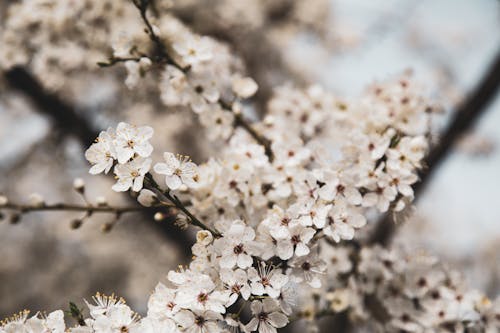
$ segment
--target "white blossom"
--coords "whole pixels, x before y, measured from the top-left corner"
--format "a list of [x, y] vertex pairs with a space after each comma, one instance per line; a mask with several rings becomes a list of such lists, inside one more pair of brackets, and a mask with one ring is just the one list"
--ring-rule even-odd
[[276, 328], [281, 328], [285, 326], [288, 322], [287, 316], [280, 312], [278, 305], [276, 301], [272, 299], [267, 298], [262, 301], [252, 301], [251, 308], [253, 316], [252, 320], [246, 325], [246, 329], [251, 332], [270, 333], [275, 333], [277, 332]]
[[194, 186], [199, 180], [199, 176], [197, 172], [197, 166], [191, 162], [189, 158], [184, 156], [180, 156], [176, 157], [173, 153], [165, 152], [163, 155], [165, 163], [159, 163], [155, 164], [154, 169], [155, 172], [166, 176], [165, 181], [167, 186], [172, 190], [178, 190], [183, 184], [189, 187]]
[[142, 189], [143, 185], [143, 181], [146, 174], [149, 170], [152, 162], [151, 159], [144, 159], [139, 157], [134, 159], [126, 164], [119, 164], [115, 166], [114, 173], [116, 174], [117, 180], [116, 184], [112, 188], [114, 191], [121, 192], [129, 190], [131, 188], [133, 191], [138, 192]]

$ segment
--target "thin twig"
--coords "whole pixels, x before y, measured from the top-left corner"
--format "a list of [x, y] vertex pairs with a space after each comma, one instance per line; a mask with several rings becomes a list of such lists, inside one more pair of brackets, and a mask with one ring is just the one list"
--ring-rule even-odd
[[163, 191], [155, 181], [150, 173], [147, 173], [145, 177], [145, 187], [148, 188], [158, 194], [164, 196], [168, 200], [178, 209], [184, 213], [188, 219], [189, 219], [190, 223], [203, 229], [209, 231], [216, 237], [220, 237], [222, 235], [218, 231], [208, 226], [196, 217], [189, 211], [184, 203], [180, 200], [179, 200], [177, 196], [170, 194], [170, 190]]
[[86, 212], [90, 214], [95, 213], [112, 213], [119, 214], [142, 211], [152, 209], [152, 207], [134, 206], [125, 206], [121, 207], [105, 206], [87, 205], [69, 204], [63, 203], [49, 204], [33, 205], [27, 204], [7, 203], [6, 205], [0, 206], [0, 210], [14, 210], [23, 213], [35, 212], [40, 211], [75, 211]]
[[[53, 93], [48, 92], [39, 81], [24, 67], [15, 67], [3, 73], [10, 87], [21, 92], [29, 98], [35, 106], [34, 110], [50, 117], [53, 122], [55, 129], [60, 131], [63, 135], [76, 136], [84, 147], [88, 147], [93, 142], [99, 133], [83, 115], [87, 112], [78, 112], [77, 108]], [[181, 250], [184, 258], [188, 259], [191, 255], [190, 245], [191, 239], [186, 233], [182, 232], [171, 223], [154, 223], [153, 227], [161, 231], [161, 233], [177, 244]], [[148, 220], [153, 220], [154, 210], [142, 210]]]

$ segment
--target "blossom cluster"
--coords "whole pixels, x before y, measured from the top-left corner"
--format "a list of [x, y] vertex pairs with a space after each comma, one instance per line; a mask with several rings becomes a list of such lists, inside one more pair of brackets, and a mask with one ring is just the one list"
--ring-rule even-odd
[[[112, 190], [140, 192], [137, 199], [142, 206], [174, 207], [179, 220], [199, 228], [192, 249], [193, 259], [187, 266], [168, 272], [167, 284], [159, 283], [149, 299], [147, 316], [141, 319], [121, 298], [97, 294], [88, 305], [90, 318], [79, 317], [77, 327], [66, 328], [61, 310], [31, 317], [25, 312], [1, 324], [0, 332], [74, 332], [78, 333], [147, 332], [184, 332], [191, 333], [248, 332], [273, 333], [293, 320], [308, 318], [311, 331], [317, 329], [314, 320], [325, 315], [348, 311], [351, 317], [364, 321], [374, 320], [385, 332], [457, 332], [476, 327], [490, 333], [497, 331], [499, 305], [490, 303], [482, 294], [467, 291], [458, 277], [427, 256], [406, 258], [396, 251], [359, 244], [356, 235], [371, 222], [370, 217], [405, 210], [413, 200], [413, 189], [428, 149], [430, 122], [435, 106], [422, 96], [409, 77], [374, 84], [360, 97], [351, 101], [343, 100], [315, 85], [302, 89], [288, 85], [276, 88], [262, 120], [251, 122], [246, 120], [257, 113], [252, 104], [245, 101], [256, 93], [259, 87], [253, 79], [245, 75], [243, 65], [227, 46], [209, 37], [196, 34], [172, 15], [166, 13], [152, 23], [148, 20], [147, 1], [132, 1], [140, 13], [124, 9], [116, 26], [123, 28], [132, 13], [145, 24], [126, 36], [113, 36], [112, 55], [102, 67], [123, 63], [127, 71], [125, 85], [130, 89], [139, 89], [149, 73], [161, 79], [152, 81], [163, 104], [191, 110], [197, 115], [209, 138], [218, 139], [226, 145], [207, 161], [196, 166], [188, 157], [165, 151], [162, 161], [153, 165], [152, 127], [133, 125], [123, 122], [102, 132], [85, 153], [92, 174], [113, 172], [117, 181]], [[57, 25], [59, 16], [65, 21], [79, 15], [61, 2], [33, 0], [34, 9], [53, 7], [40, 13], [50, 18], [32, 17], [33, 27], [45, 21]], [[13, 38], [12, 31], [28, 29], [29, 25], [11, 18], [8, 22], [10, 29], [3, 39]], [[103, 4], [82, 19], [85, 28], [107, 7]], [[58, 39], [61, 28], [56, 26], [46, 30], [58, 32], [43, 39]], [[25, 60], [8, 53], [7, 65]], [[90, 1], [83, 1], [78, 8], [84, 12]]]
[[106, 131], [101, 132], [96, 140], [85, 153], [87, 160], [93, 165], [90, 171], [91, 174], [108, 173], [113, 166], [117, 179], [117, 183], [113, 186], [113, 190], [118, 191], [126, 191], [131, 188], [137, 192], [142, 189], [144, 177], [149, 170], [152, 162], [149, 157], [154, 149], [149, 141], [153, 134], [153, 129], [148, 126], [137, 127], [123, 122], [117, 125], [116, 130], [110, 128]]
[[[256, 126], [272, 143], [273, 158], [267, 156], [264, 148], [242, 129], [237, 128], [220, 157], [198, 166], [170, 153], [164, 153], [165, 162], [156, 164], [153, 171], [165, 178], [166, 189], [153, 188], [155, 196], [169, 195], [172, 190], [190, 202], [189, 210], [201, 220], [206, 228], [198, 232], [197, 241], [192, 249], [194, 259], [187, 268], [168, 274], [171, 287], [159, 285], [150, 302], [148, 317], [159, 317], [173, 327], [184, 327], [176, 316], [194, 316], [196, 322], [210, 325], [224, 321], [251, 331], [268, 332], [285, 325], [293, 311], [294, 290], [323, 287], [328, 265], [322, 255], [320, 243], [323, 238], [336, 242], [354, 239], [354, 229], [362, 228], [366, 223], [365, 212], [371, 208], [385, 213], [391, 204], [397, 211], [413, 199], [411, 186], [417, 179], [416, 173], [421, 164], [427, 145], [424, 134], [413, 128], [404, 128], [395, 120], [418, 113], [427, 118], [426, 106], [415, 101], [414, 108], [406, 108], [406, 102], [385, 101], [387, 107], [366, 108], [375, 104], [385, 89], [399, 90], [405, 99], [420, 101], [404, 79], [395, 83], [380, 84], [380, 92], [361, 98], [362, 103], [347, 105], [316, 87], [303, 91], [283, 88], [271, 102], [269, 116]], [[315, 119], [322, 119], [314, 127], [316, 132], [303, 132], [308, 126], [283, 129], [280, 125], [305, 112]], [[231, 311], [233, 305], [238, 304], [244, 308], [248, 302], [257, 319], [244, 324]], [[118, 163], [144, 157], [127, 145], [127, 156], [117, 157]], [[345, 135], [344, 139], [330, 137], [321, 126], [326, 126], [336, 135]], [[280, 102], [285, 93], [296, 103], [289, 105]], [[325, 143], [332, 143], [330, 148], [336, 152], [328, 158]], [[134, 135], [128, 135], [124, 143], [137, 141]], [[117, 130], [136, 127], [122, 123]], [[112, 128], [99, 136], [111, 136]], [[142, 179], [134, 190], [142, 189]], [[172, 308], [166, 315], [165, 307]]]
[[[319, 302], [325, 308], [334, 313], [346, 311], [359, 322], [368, 321], [376, 326], [379, 331], [388, 332], [497, 332], [500, 326], [498, 314], [500, 309], [500, 298], [492, 301], [481, 292], [467, 288], [460, 273], [444, 266], [434, 257], [422, 252], [411, 255], [399, 248], [385, 249], [379, 246], [363, 247], [360, 251], [352, 246], [333, 246], [325, 244], [325, 255], [330, 263], [328, 285]], [[319, 309], [312, 307], [308, 310], [314, 315]], [[314, 326], [314, 321], [309, 324]]]

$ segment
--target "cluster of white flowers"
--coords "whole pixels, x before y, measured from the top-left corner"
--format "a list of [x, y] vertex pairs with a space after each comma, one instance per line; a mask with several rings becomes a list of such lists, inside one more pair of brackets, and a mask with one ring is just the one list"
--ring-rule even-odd
[[[184, 188], [179, 194], [189, 202], [189, 210], [202, 221], [206, 229], [198, 232], [197, 242], [192, 249], [194, 258], [188, 268], [169, 273], [171, 288], [160, 284], [151, 298], [148, 317], [165, 320], [173, 327], [187, 328], [183, 320], [207, 326], [208, 331], [217, 322], [244, 327], [249, 331], [271, 332], [287, 323], [295, 302], [292, 291], [322, 288], [328, 265], [322, 254], [320, 243], [325, 238], [335, 242], [354, 239], [354, 230], [366, 225], [365, 213], [371, 208], [385, 213], [391, 204], [395, 210], [400, 210], [414, 197], [411, 186], [417, 179], [416, 175], [427, 148], [425, 133], [414, 128], [403, 128], [398, 120], [418, 114], [428, 118], [425, 102], [413, 103], [414, 108], [407, 108], [406, 102], [380, 101], [380, 94], [386, 90], [396, 90], [408, 100], [420, 100], [405, 78], [398, 82], [378, 85], [380, 92], [363, 97], [360, 103], [347, 104], [315, 87], [303, 91], [283, 87], [271, 102], [269, 116], [261, 123], [252, 124], [272, 142], [273, 160], [267, 155], [264, 147], [258, 144], [242, 129], [237, 129], [219, 159], [211, 159], [198, 167], [186, 158], [164, 153], [165, 163], [157, 163], [153, 170], [166, 178], [167, 193]], [[119, 163], [115, 169], [129, 165], [148, 156], [152, 149], [143, 149], [153, 132], [121, 123], [115, 132], [111, 129], [101, 133], [98, 141], [87, 152], [87, 157], [94, 165], [91, 172], [109, 169], [115, 160]], [[230, 310], [235, 303], [244, 308], [246, 302], [251, 302], [251, 309], [256, 318], [245, 325]], [[120, 182], [127, 182], [128, 186], [117, 188], [126, 190], [133, 185], [129, 176], [116, 171]], [[150, 161], [148, 167], [139, 172], [140, 180], [135, 190], [142, 189], [142, 179], [149, 168]], [[166, 193], [160, 188], [147, 188], [143, 192], [153, 190], [158, 196]]]
[[99, 136], [96, 140], [85, 153], [87, 160], [93, 165], [90, 171], [91, 174], [108, 173], [113, 166], [117, 163], [114, 169], [117, 179], [117, 183], [113, 186], [113, 190], [121, 192], [131, 189], [136, 192], [142, 190], [144, 177], [150, 169], [151, 163], [150, 155], [154, 149], [148, 140], [153, 136], [153, 129], [148, 126], [139, 127], [122, 122], [118, 125], [116, 130], [110, 128], [106, 131], [101, 132]]
[[[332, 263], [327, 286], [320, 302], [333, 313], [348, 310], [352, 316], [360, 321], [370, 321], [377, 324], [379, 331], [390, 332], [497, 332], [500, 327], [500, 298], [493, 302], [480, 292], [467, 289], [461, 276], [458, 272], [450, 270], [438, 262], [436, 258], [424, 253], [408, 255], [402, 249], [385, 249], [379, 246], [363, 247], [360, 252], [351, 246], [330, 246], [325, 244], [326, 249], [325, 254]], [[314, 312], [320, 309], [310, 309]]]
[[[113, 55], [105, 66], [123, 62], [128, 73], [125, 83], [129, 88], [137, 87], [145, 71], [160, 71], [159, 93], [164, 105], [188, 107], [198, 114], [211, 139], [220, 138], [228, 144], [206, 162], [197, 166], [187, 157], [164, 152], [164, 161], [151, 165], [153, 128], [121, 123], [102, 132], [84, 155], [91, 164], [90, 174], [108, 173], [112, 168], [117, 179], [112, 190], [140, 192], [137, 200], [144, 206], [175, 206], [187, 225], [200, 227], [192, 250], [193, 258], [189, 265], [168, 273], [168, 285], [159, 283], [149, 300], [147, 316], [141, 319], [122, 299], [96, 294], [93, 304], [87, 303], [91, 316], [68, 331], [77, 333], [150, 332], [185, 332], [189, 333], [248, 332], [274, 333], [292, 320], [346, 311], [363, 320], [376, 319], [386, 332], [458, 332], [470, 327], [482, 327], [488, 333], [497, 332], [499, 306], [488, 303], [481, 294], [466, 291], [456, 277], [427, 257], [407, 259], [394, 252], [376, 247], [367, 247], [354, 241], [345, 246], [369, 222], [367, 217], [405, 209], [413, 199], [413, 188], [428, 148], [429, 121], [434, 107], [420, 94], [407, 76], [392, 82], [374, 84], [364, 95], [353, 101], [343, 101], [317, 86], [301, 89], [286, 86], [276, 89], [264, 119], [250, 124], [243, 117], [242, 100], [253, 96], [259, 88], [254, 80], [242, 74], [242, 65], [226, 46], [210, 38], [193, 33], [177, 19], [167, 14], [151, 26], [145, 8], [140, 8], [147, 34], [118, 37], [112, 47]], [[0, 332], [62, 332], [66, 330], [60, 310], [46, 316], [22, 314], [1, 324]], [[72, 15], [60, 14], [65, 20], [75, 13], [58, 2], [56, 9], [70, 11]], [[165, 188], [157, 183], [151, 171], [164, 178]], [[35, 9], [53, 1], [35, 0]], [[19, 22], [8, 21], [10, 25], [27, 28]], [[314, 295], [312, 311], [306, 301]], [[58, 22], [51, 10], [49, 22]], [[148, 1], [135, 1], [137, 7]], [[120, 15], [127, 17], [128, 10]]]
[[66, 328], [64, 320], [64, 314], [62, 310], [57, 310], [45, 316], [39, 313], [29, 318], [30, 311], [24, 311], [5, 320], [0, 323], [0, 333], [41, 333], [45, 332], [64, 333]]

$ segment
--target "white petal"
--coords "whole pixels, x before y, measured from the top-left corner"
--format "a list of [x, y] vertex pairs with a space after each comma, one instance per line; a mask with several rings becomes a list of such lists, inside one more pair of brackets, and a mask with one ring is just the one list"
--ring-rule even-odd
[[282, 313], [278, 312], [271, 312], [273, 313], [269, 314], [269, 320], [270, 322], [274, 327], [281, 328], [287, 325], [288, 321], [288, 320], [287, 316]]
[[170, 189], [175, 190], [179, 188], [182, 184], [181, 178], [180, 177], [176, 175], [171, 175], [173, 176], [167, 176], [166, 179], [166, 184]]
[[296, 245], [296, 249], [295, 252], [297, 256], [303, 256], [309, 254], [310, 250], [309, 249], [304, 243], [301, 242]]

